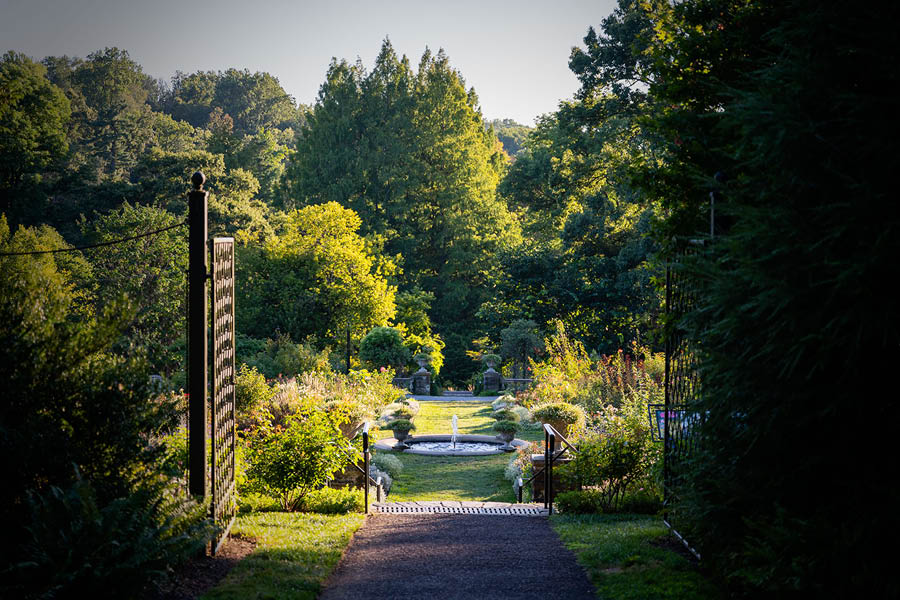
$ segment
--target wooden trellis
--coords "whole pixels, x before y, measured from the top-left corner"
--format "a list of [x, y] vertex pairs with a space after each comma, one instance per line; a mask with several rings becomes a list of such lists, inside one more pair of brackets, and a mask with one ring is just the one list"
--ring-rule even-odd
[[213, 348], [212, 415], [213, 431], [211, 465], [211, 479], [212, 489], [211, 516], [220, 530], [220, 535], [213, 547], [213, 555], [226, 538], [236, 515], [235, 469], [235, 338], [234, 297], [234, 238], [214, 238], [212, 242], [211, 262], [212, 267]]

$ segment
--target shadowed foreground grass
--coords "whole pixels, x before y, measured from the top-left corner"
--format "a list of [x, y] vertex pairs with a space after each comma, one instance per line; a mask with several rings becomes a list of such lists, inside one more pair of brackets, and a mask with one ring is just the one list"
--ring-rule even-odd
[[597, 591], [597, 597], [619, 600], [686, 599], [712, 600], [724, 597], [718, 589], [701, 574], [693, 561], [669, 549], [653, 543], [665, 538], [669, 531], [658, 516], [621, 514], [617, 515], [555, 515], [550, 518], [551, 524], [565, 545], [575, 553], [580, 564], [585, 567]]
[[204, 600], [237, 600], [271, 598], [290, 600], [315, 600], [325, 579], [337, 563], [352, 535], [363, 523], [364, 515], [357, 513], [342, 515], [324, 515], [307, 513], [257, 512], [238, 517], [233, 528], [235, 534], [255, 538], [259, 544], [254, 552], [236, 565], [221, 583], [200, 598]]

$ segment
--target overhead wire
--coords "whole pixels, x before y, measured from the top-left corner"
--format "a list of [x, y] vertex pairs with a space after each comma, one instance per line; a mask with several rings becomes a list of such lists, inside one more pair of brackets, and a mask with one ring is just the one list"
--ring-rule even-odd
[[115, 245], [164, 232], [188, 224], [187, 219], [182, 222], [160, 229], [120, 239], [77, 247], [35, 251], [11, 252], [0, 252], [0, 256], [21, 256], [71, 252], [84, 250]]

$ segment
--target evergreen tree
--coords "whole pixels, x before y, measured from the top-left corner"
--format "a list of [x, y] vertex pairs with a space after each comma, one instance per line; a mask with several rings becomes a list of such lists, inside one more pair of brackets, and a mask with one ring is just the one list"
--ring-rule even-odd
[[399, 58], [386, 39], [370, 74], [360, 64], [333, 61], [306, 126], [298, 132], [297, 149], [286, 171], [288, 201], [302, 205], [335, 201], [356, 211], [363, 220], [363, 234], [383, 239], [386, 253], [401, 258], [403, 270], [400, 286], [408, 290], [416, 286], [435, 295], [431, 318], [438, 334], [454, 332], [461, 347], [455, 359], [448, 359], [443, 373], [459, 382], [468, 378], [471, 367], [463, 352], [475, 335], [474, 313], [484, 298], [484, 285], [496, 251], [517, 235], [515, 224], [495, 190], [506, 161], [496, 137], [484, 127], [474, 90], [467, 91], [461, 75], [451, 68], [446, 54], [425, 52], [414, 74], [406, 57]]

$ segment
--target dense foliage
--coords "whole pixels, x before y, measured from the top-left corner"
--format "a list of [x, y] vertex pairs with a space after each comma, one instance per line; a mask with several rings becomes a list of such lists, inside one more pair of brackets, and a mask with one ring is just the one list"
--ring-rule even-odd
[[0, 515], [8, 526], [0, 560], [5, 595], [28, 597], [47, 593], [64, 596], [80, 591], [115, 589], [129, 594], [193, 552], [206, 542], [206, 531], [189, 499], [180, 493], [165, 466], [168, 448], [162, 441], [175, 425], [176, 399], [151, 393], [148, 364], [140, 352], [113, 349], [137, 311], [123, 295], [101, 302], [77, 283], [90, 269], [86, 261], [78, 254], [2, 255], [6, 253], [48, 250], [66, 246], [60, 235], [49, 227], [9, 230], [5, 216], [0, 216], [0, 346], [3, 352], [0, 369], [6, 396], [0, 411], [0, 448], [5, 458], [0, 476], [3, 480]]
[[386, 40], [372, 70], [367, 73], [361, 65], [335, 61], [331, 65], [306, 125], [298, 132], [297, 149], [287, 168], [286, 183], [290, 202], [299, 205], [338, 202], [359, 214], [363, 222], [362, 234], [384, 240], [384, 254], [395, 256], [403, 271], [398, 278], [401, 291], [420, 289], [433, 294], [430, 317], [436, 331], [448, 344], [443, 372], [452, 380], [465, 380], [472, 369], [463, 353], [478, 329], [473, 315], [486, 296], [484, 285], [491, 270], [493, 254], [516, 236], [515, 224], [495, 190], [506, 163], [497, 138], [484, 127], [474, 90], [466, 90], [462, 76], [451, 68], [446, 54], [425, 52], [415, 72], [406, 57], [399, 58]]
[[[563, 400], [585, 408], [588, 428], [603, 432], [585, 456], [638, 473], [597, 482], [600, 504], [614, 505], [631, 481], [651, 482], [653, 470], [632, 456], [642, 424], [628, 421], [662, 396], [658, 332], [686, 331], [700, 364], [698, 455], [682, 477], [671, 513], [710, 566], [738, 594], [897, 595], [897, 585], [882, 580], [887, 555], [876, 550], [882, 531], [896, 529], [897, 494], [886, 436], [871, 425], [889, 421], [897, 404], [882, 377], [897, 361], [898, 313], [885, 289], [900, 249], [888, 178], [897, 170], [896, 129], [894, 6], [763, 0], [624, 1], [571, 52], [569, 65], [582, 87], [528, 132], [507, 120], [485, 125], [476, 97], [444, 53], [425, 52], [416, 70], [385, 41], [372, 69], [334, 60], [312, 108], [297, 106], [270, 74], [235, 70], [176, 75], [171, 86], [148, 77], [123, 49], [107, 48], [82, 58], [47, 57], [39, 63], [10, 51], [0, 61], [0, 210], [4, 211], [0, 248], [50, 249], [164, 227], [184, 219], [189, 174], [200, 167], [210, 180], [210, 229], [238, 240], [239, 357], [266, 377], [301, 376], [274, 391], [257, 374], [240, 372], [248, 427], [270, 412], [274, 425], [299, 427], [293, 398], [353, 388], [353, 382], [310, 384], [331, 371], [330, 357], [349, 352], [375, 327], [395, 327], [407, 356], [423, 353], [448, 384], [466, 383], [480, 366], [471, 359], [496, 350], [532, 372], [536, 386], [524, 399], [531, 407]], [[146, 364], [177, 383], [182, 344], [183, 233], [178, 228], [130, 245], [78, 255], [0, 257], [3, 374], [11, 401], [0, 411], [8, 485], [3, 506], [13, 518], [24, 514], [26, 490], [74, 484], [73, 461], [94, 488], [100, 506], [132, 491], [133, 478], [156, 459], [140, 435], [159, 432], [166, 403], [147, 403]], [[680, 321], [661, 318], [662, 260], [693, 282], [697, 305]], [[347, 416], [365, 413], [336, 391], [326, 412]], [[707, 238], [687, 260], [672, 260], [686, 240]], [[715, 240], [710, 240], [710, 191], [716, 194]]]
[[880, 576], [890, 560], [877, 547], [884, 530], [896, 530], [897, 487], [888, 482], [893, 468], [885, 436], [873, 430], [870, 423], [889, 421], [897, 405], [886, 383], [871, 373], [888, 372], [897, 359], [898, 320], [892, 297], [878, 291], [888, 280], [900, 241], [889, 176], [897, 167], [895, 108], [896, 48], [890, 41], [897, 7], [878, 4], [852, 7], [838, 3], [711, 0], [637, 3], [623, 0], [598, 33], [592, 29], [570, 63], [582, 82], [579, 98], [611, 98], [596, 105], [607, 110], [647, 109], [637, 123], [656, 144], [655, 159], [634, 161], [626, 166], [632, 183], [665, 207], [666, 219], [659, 223], [659, 239], [667, 245], [709, 233], [709, 191], [717, 192], [716, 240], [679, 265], [695, 285], [696, 306], [686, 319], [668, 326], [684, 328], [700, 361], [699, 450], [677, 489], [677, 518], [708, 564], [740, 594], [894, 597], [897, 584]]

